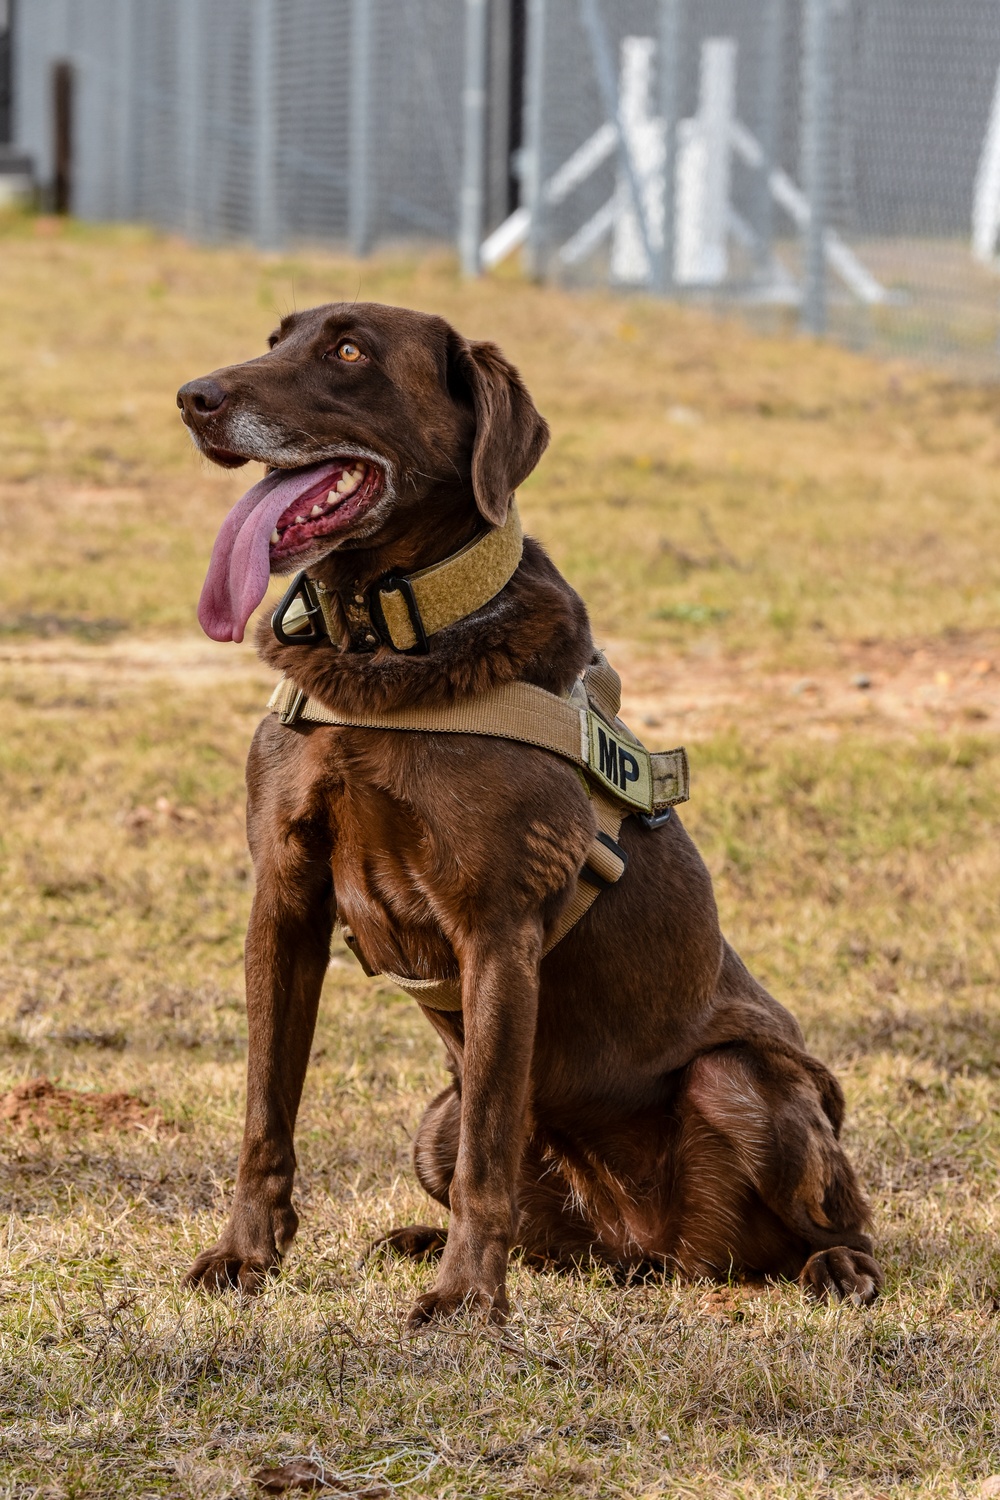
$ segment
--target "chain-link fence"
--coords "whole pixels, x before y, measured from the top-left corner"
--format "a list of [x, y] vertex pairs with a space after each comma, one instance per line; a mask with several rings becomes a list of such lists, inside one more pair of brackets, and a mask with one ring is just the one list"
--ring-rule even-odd
[[68, 64], [72, 82], [72, 209], [86, 219], [144, 219], [203, 239], [244, 238], [268, 248], [295, 239], [350, 240], [364, 253], [374, 241], [415, 235], [454, 241], [460, 180], [464, 0], [139, 0], [21, 0], [15, 19], [15, 113], [18, 144], [32, 151], [45, 189], [58, 174], [59, 131], [53, 123], [55, 69]]
[[685, 298], [740, 304], [762, 319], [788, 319], [791, 308], [806, 327], [864, 345], [959, 361], [982, 370], [1000, 371], [1000, 289], [995, 260], [1000, 219], [1000, 6], [990, 0], [708, 0], [536, 0], [531, 9], [526, 154], [527, 213], [486, 242], [486, 258], [509, 248], [517, 228], [539, 273], [570, 281], [654, 287]]
[[953, 361], [1000, 374], [1000, 283], [995, 268], [1000, 215], [1000, 0], [541, 0], [93, 0], [20, 0], [14, 15], [15, 143], [31, 152], [50, 202], [92, 219], [140, 218], [202, 238], [245, 238], [267, 247], [297, 240], [346, 242], [361, 254], [379, 242], [415, 237], [456, 243], [469, 273], [521, 252], [534, 274], [572, 284], [600, 283], [740, 307], [763, 323], [795, 321], [861, 345]]

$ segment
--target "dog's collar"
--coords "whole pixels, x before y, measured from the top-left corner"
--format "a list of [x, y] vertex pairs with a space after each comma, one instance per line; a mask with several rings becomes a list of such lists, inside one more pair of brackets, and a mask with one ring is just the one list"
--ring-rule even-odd
[[512, 499], [505, 525], [479, 535], [450, 557], [408, 575], [386, 574], [366, 591], [345, 595], [309, 578], [304, 570], [296, 576], [271, 618], [272, 631], [281, 644], [314, 644], [328, 639], [361, 650], [374, 650], [381, 644], [403, 653], [427, 653], [431, 636], [482, 608], [504, 588], [520, 564], [523, 548], [523, 534], [516, 504]]

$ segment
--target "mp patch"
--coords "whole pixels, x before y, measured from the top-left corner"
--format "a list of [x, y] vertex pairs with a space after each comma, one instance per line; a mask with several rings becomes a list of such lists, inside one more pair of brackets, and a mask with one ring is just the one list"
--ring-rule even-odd
[[620, 800], [649, 813], [653, 807], [653, 780], [649, 752], [641, 745], [619, 735], [591, 710], [587, 710], [587, 757], [589, 770], [602, 784]]

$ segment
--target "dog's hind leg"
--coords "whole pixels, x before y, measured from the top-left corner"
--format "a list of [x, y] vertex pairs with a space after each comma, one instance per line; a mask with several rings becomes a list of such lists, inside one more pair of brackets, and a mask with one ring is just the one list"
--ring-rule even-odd
[[[419, 1181], [429, 1195], [445, 1207], [449, 1207], [449, 1193], [458, 1152], [461, 1106], [457, 1083], [452, 1083], [432, 1100], [425, 1111], [417, 1131], [413, 1151], [414, 1167]], [[420, 1261], [436, 1260], [442, 1252], [448, 1235], [445, 1229], [420, 1223], [396, 1228], [372, 1244], [370, 1253], [384, 1251]]]
[[[530, 1138], [524, 1150], [517, 1196], [519, 1216], [516, 1243], [526, 1263], [546, 1267], [568, 1267], [595, 1259], [608, 1260], [608, 1255], [599, 1253], [593, 1228], [574, 1201], [568, 1179], [535, 1140]], [[458, 1152], [460, 1123], [460, 1096], [457, 1083], [452, 1083], [429, 1104], [418, 1128], [413, 1153], [416, 1174], [425, 1191], [445, 1208], [449, 1207], [449, 1193]], [[437, 1259], [446, 1244], [446, 1229], [415, 1223], [394, 1229], [373, 1244], [371, 1252], [384, 1251], [421, 1261]]]
[[843, 1114], [843, 1094], [830, 1073], [814, 1059], [782, 1042], [731, 1045], [702, 1055], [690, 1064], [678, 1104], [680, 1114], [674, 1201], [678, 1212], [671, 1258], [682, 1273], [719, 1276], [730, 1272], [796, 1276], [812, 1294], [873, 1301], [884, 1279], [871, 1253], [868, 1206], [838, 1138]]

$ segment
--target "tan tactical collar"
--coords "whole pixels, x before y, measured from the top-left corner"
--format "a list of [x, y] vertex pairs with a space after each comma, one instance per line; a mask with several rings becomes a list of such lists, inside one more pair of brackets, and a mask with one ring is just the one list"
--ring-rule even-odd
[[348, 650], [373, 651], [383, 644], [399, 652], [428, 652], [430, 636], [480, 609], [505, 587], [521, 562], [523, 535], [516, 504], [512, 499], [505, 526], [482, 533], [452, 556], [407, 576], [386, 574], [367, 590], [347, 595], [329, 589], [299, 572], [271, 619], [272, 631], [282, 644], [315, 644], [328, 639]]

